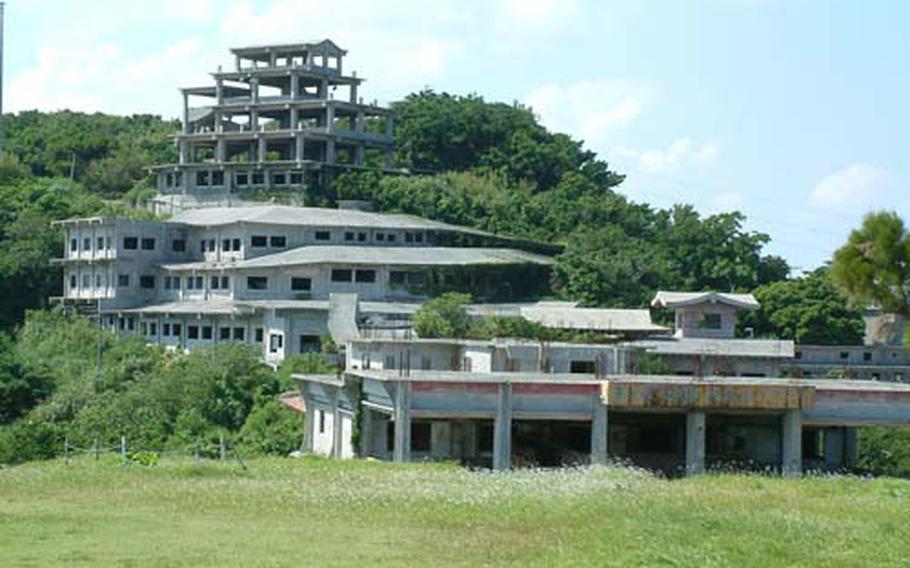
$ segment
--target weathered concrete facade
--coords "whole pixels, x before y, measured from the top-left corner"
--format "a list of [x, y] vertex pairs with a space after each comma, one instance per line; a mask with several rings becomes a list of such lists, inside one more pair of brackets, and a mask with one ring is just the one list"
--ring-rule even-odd
[[234, 69], [213, 72], [214, 85], [180, 89], [183, 96], [182, 130], [176, 136], [179, 153], [179, 163], [155, 166], [160, 209], [170, 211], [186, 206], [236, 204], [245, 195], [263, 191], [303, 193], [309, 188], [326, 183], [336, 171], [371, 168], [393, 169], [393, 121], [390, 111], [374, 103], [365, 103], [360, 91], [363, 80], [356, 73], [344, 74], [343, 60], [347, 52], [328, 39], [310, 42], [237, 48], [231, 50], [235, 60]]

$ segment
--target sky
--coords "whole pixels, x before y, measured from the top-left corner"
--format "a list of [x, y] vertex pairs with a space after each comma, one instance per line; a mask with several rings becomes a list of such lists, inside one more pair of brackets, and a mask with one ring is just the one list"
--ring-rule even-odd
[[178, 87], [209, 85], [208, 72], [233, 65], [229, 47], [330, 38], [349, 52], [344, 67], [367, 79], [360, 94], [386, 104], [424, 88], [529, 105], [547, 127], [581, 139], [627, 179], [618, 189], [633, 200], [663, 207], [692, 202], [705, 215], [737, 209], [748, 215], [747, 228], [768, 233], [773, 239], [765, 251], [786, 257], [797, 273], [823, 264], [869, 210], [892, 209], [910, 219], [910, 75], [906, 66], [910, 56], [910, 2], [823, 0], [450, 0], [260, 0], [6, 0], [4, 111], [69, 109], [120, 114], [149, 113], [178, 118], [181, 104]]

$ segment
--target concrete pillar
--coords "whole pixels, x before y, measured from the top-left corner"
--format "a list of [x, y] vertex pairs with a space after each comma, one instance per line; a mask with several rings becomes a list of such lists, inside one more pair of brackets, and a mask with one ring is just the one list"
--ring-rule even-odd
[[305, 453], [313, 453], [313, 444], [315, 432], [315, 408], [311, 405], [310, 401], [306, 399], [305, 395], [302, 391], [301, 394], [304, 398], [305, 412], [304, 436], [301, 447], [301, 451]]
[[327, 132], [331, 133], [334, 132], [335, 113], [335, 109], [334, 104], [328, 104], [326, 108], [326, 126]]
[[298, 130], [299, 114], [297, 107], [291, 107], [289, 114], [289, 121], [288, 128], [291, 130]]
[[359, 111], [356, 113], [355, 124], [355, 130], [358, 132], [363, 132], [365, 123], [365, 114], [363, 111]]
[[250, 112], [250, 116], [249, 127], [250, 131], [255, 132], [259, 130], [258, 110], [252, 108]]
[[187, 152], [187, 144], [185, 141], [181, 140], [178, 145], [179, 149], [179, 164], [186, 164]]
[[691, 411], [687, 413], [686, 422], [686, 471], [687, 475], [696, 475], [704, 472], [705, 468], [705, 448], [706, 426], [706, 413], [703, 411]]
[[325, 158], [324, 160], [326, 164], [335, 164], [335, 140], [326, 140], [325, 145]]
[[223, 81], [220, 77], [216, 79], [216, 100], [218, 105], [222, 105], [224, 101], [223, 92]]
[[354, 104], [358, 103], [357, 102], [358, 87], [356, 83], [354, 83], [350, 85], [350, 103]]
[[216, 161], [221, 162], [226, 161], [226, 142], [224, 138], [219, 138], [216, 142]]
[[332, 411], [333, 431], [332, 457], [340, 460], [343, 456], [343, 446], [345, 442], [343, 439], [342, 416], [338, 401], [338, 395], [335, 396], [333, 403]]
[[299, 90], [300, 92], [299, 83], [299, 76], [295, 71], [291, 76], [290, 80], [291, 90], [291, 98], [295, 100], [299, 98]]
[[267, 144], [265, 136], [260, 136], [258, 140], [258, 154], [257, 159], [260, 163], [266, 161], [267, 148]]
[[857, 461], [857, 429], [852, 427], [845, 428], [844, 453], [844, 466], [849, 469], [855, 468]]
[[368, 457], [372, 454], [373, 422], [373, 412], [369, 409], [361, 406], [360, 417], [360, 446], [357, 450], [360, 457], [364, 458]]
[[450, 459], [453, 457], [452, 452], [452, 444], [451, 423], [447, 421], [435, 421], [431, 423], [431, 449], [430, 454], [433, 459]]
[[305, 151], [305, 136], [301, 133], [297, 133], [295, 140], [295, 161], [300, 162], [304, 159]]
[[320, 83], [318, 91], [318, 99], [324, 100], [328, 98], [328, 84], [327, 80], [323, 79]]
[[397, 462], [406, 462], [410, 460], [411, 431], [410, 388], [410, 383], [405, 381], [401, 381], [396, 385], [395, 401], [394, 434], [393, 460]]
[[185, 91], [183, 94], [183, 113], [182, 117], [183, 127], [183, 133], [189, 133], [189, 116], [188, 95]]
[[388, 422], [389, 418], [384, 414], [375, 413], [374, 422], [374, 442], [371, 446], [374, 452], [379, 456], [388, 460]]
[[608, 412], [606, 406], [598, 395], [594, 400], [594, 404], [591, 427], [591, 463], [596, 464], [605, 464], [608, 460]]
[[387, 148], [384, 152], [383, 160], [384, 162], [384, 166], [386, 169], [390, 169], [394, 168], [395, 164], [394, 153], [393, 149]]
[[259, 84], [258, 79], [254, 78], [250, 82], [251, 93], [252, 103], [259, 103]]
[[512, 384], [503, 382], [499, 386], [499, 391], [496, 417], [494, 423], [493, 469], [498, 471], [510, 469], [511, 464], [511, 446], [512, 412], [511, 406]]
[[802, 466], [802, 435], [801, 410], [789, 410], [784, 413], [782, 420], [782, 474], [785, 476], [797, 476], [801, 474]]
[[357, 144], [355, 147], [354, 161], [355, 165], [359, 166], [363, 166], [365, 161], [365, 152], [363, 144]]
[[386, 118], [385, 127], [385, 132], [386, 136], [390, 138], [393, 137], [394, 129], [394, 118], [390, 113]]
[[824, 452], [825, 470], [830, 472], [842, 470], [845, 466], [846, 429], [842, 427], [830, 427], [824, 429], [823, 439], [824, 445]]

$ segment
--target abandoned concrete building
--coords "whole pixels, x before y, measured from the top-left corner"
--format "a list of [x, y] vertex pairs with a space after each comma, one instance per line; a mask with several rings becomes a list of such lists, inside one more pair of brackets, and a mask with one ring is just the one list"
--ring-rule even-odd
[[[900, 343], [902, 325], [870, 315], [868, 340], [862, 346], [812, 346], [784, 340], [736, 337], [737, 314], [760, 307], [752, 295], [710, 292], [658, 292], [649, 309], [595, 309], [550, 299], [550, 271], [561, 248], [406, 215], [374, 213], [359, 202], [334, 209], [248, 203], [257, 193], [300, 192], [340, 171], [365, 168], [388, 170], [391, 165], [393, 124], [388, 110], [362, 101], [357, 91], [363, 79], [343, 73], [344, 49], [327, 41], [234, 49], [235, 69], [214, 72], [215, 86], [183, 89], [183, 123], [177, 136], [179, 163], [155, 166], [158, 212], [170, 214], [168, 220], [146, 221], [99, 217], [57, 221], [65, 233], [61, 304], [98, 317], [100, 325], [176, 350], [239, 342], [257, 348], [265, 362], [276, 366], [289, 356], [337, 348], [344, 368], [335, 376], [297, 376], [306, 419], [304, 449], [332, 457], [368, 456], [396, 460], [449, 459], [497, 469], [523, 465], [550, 466], [620, 458], [670, 473], [696, 473], [723, 462], [796, 473], [805, 468], [835, 470], [851, 466], [856, 454], [856, 426], [910, 424], [910, 356]], [[465, 308], [470, 317], [511, 316], [583, 337], [584, 341], [545, 342], [514, 338], [479, 340], [419, 338], [413, 331], [413, 317], [424, 301], [447, 291], [469, 292], [476, 302]], [[654, 322], [651, 309], [673, 311], [672, 327]]]
[[235, 48], [231, 50], [235, 60], [233, 69], [213, 72], [214, 85], [183, 88], [182, 128], [176, 137], [179, 153], [179, 163], [158, 165], [153, 168], [159, 194], [157, 201], [160, 210], [171, 211], [185, 204], [225, 205], [238, 202], [250, 195], [280, 192], [299, 192], [324, 183], [337, 171], [368, 168], [384, 169], [393, 167], [393, 119], [388, 109], [363, 101], [359, 89], [364, 80], [355, 73], [344, 75], [343, 62], [346, 52], [329, 39], [295, 44]]

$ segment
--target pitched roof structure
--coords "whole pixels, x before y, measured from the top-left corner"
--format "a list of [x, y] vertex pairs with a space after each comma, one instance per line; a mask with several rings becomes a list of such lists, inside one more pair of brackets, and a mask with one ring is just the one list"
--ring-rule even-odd
[[713, 292], [685, 292], [659, 291], [651, 302], [652, 307], [657, 307], [673, 309], [704, 304], [723, 304], [740, 309], [756, 309], [761, 306], [752, 294], [744, 294]]
[[166, 270], [205, 270], [229, 268], [234, 269], [255, 269], [324, 264], [414, 266], [516, 265], [527, 264], [548, 265], [554, 263], [550, 257], [511, 249], [489, 248], [433, 247], [412, 247], [349, 246], [338, 245], [334, 246], [305, 246], [278, 253], [235, 262], [199, 262], [175, 263], [163, 265]]

